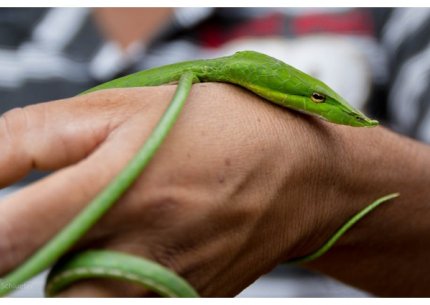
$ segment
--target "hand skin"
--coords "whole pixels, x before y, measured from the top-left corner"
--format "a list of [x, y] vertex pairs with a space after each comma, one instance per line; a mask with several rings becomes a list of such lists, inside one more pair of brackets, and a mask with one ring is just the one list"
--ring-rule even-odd
[[[204, 296], [234, 296], [277, 264], [314, 252], [352, 215], [379, 197], [394, 192], [401, 192], [401, 197], [381, 206], [355, 226], [324, 256], [305, 265], [379, 296], [430, 296], [430, 266], [428, 262], [430, 223], [430, 153], [428, 147], [382, 128], [355, 128], [331, 124], [275, 106], [240, 88], [224, 84], [205, 83], [195, 85], [180, 117], [166, 141], [135, 185], [82, 240], [74, 249], [105, 248], [141, 255], [159, 262], [180, 273]], [[21, 263], [72, 219], [124, 166], [144, 142], [171, 99], [176, 86], [163, 86], [151, 88], [113, 89], [13, 110], [0, 117], [1, 172], [0, 185], [6, 186], [20, 179], [33, 168], [59, 171], [1, 200], [0, 205], [0, 273], [4, 274]], [[66, 290], [60, 296], [144, 296], [149, 294], [138, 286], [105, 280], [92, 280], [79, 283]]]

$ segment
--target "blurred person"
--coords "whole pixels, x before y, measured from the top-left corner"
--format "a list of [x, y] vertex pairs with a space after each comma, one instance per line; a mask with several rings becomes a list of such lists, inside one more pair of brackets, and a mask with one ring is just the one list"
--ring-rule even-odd
[[[421, 296], [430, 294], [426, 285], [428, 244], [422, 237], [430, 231], [427, 182], [430, 177], [428, 147], [382, 128], [360, 129], [332, 125], [269, 105], [248, 92], [230, 85], [205, 83], [194, 86], [185, 110], [166, 143], [137, 183], [112, 210], [79, 244], [79, 249], [97, 245], [145, 256], [160, 262], [181, 274], [204, 296], [233, 296], [278, 264], [309, 253], [316, 249], [350, 216], [378, 197], [398, 190], [402, 197], [374, 212], [345, 235], [328, 254], [306, 266], [376, 295], [389, 296]], [[117, 9], [0, 9], [1, 49], [0, 97], [3, 111], [26, 104], [72, 96], [100, 82], [138, 70], [181, 60], [220, 56], [242, 48], [259, 50], [284, 60], [327, 82], [355, 105], [372, 111], [401, 132], [416, 135], [401, 118], [404, 113], [396, 105], [406, 98], [425, 110], [425, 80], [429, 70], [424, 63], [427, 39], [418, 40], [417, 50], [405, 55], [412, 47], [408, 39], [427, 30], [428, 10], [342, 9]], [[1, 273], [13, 269], [67, 223], [123, 166], [143, 142], [168, 102], [175, 86], [163, 86], [151, 88], [118, 89], [12, 110], [2, 116], [0, 138], [6, 148], [0, 160], [3, 170], [0, 183], [5, 186], [21, 179], [33, 169], [59, 171], [7, 197], [0, 206], [3, 217], [0, 227]], [[138, 287], [106, 281], [88, 281], [73, 286], [62, 295], [140, 296], [145, 293]], [[422, 86], [411, 94], [406, 72], [413, 73]], [[406, 30], [401, 33], [396, 30], [398, 15]]]

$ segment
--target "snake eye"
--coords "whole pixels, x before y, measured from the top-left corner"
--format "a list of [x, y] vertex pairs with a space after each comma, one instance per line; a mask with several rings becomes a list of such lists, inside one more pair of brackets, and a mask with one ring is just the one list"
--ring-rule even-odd
[[323, 103], [325, 101], [326, 97], [323, 95], [319, 93], [315, 92], [313, 94], [312, 92], [311, 99], [316, 103]]

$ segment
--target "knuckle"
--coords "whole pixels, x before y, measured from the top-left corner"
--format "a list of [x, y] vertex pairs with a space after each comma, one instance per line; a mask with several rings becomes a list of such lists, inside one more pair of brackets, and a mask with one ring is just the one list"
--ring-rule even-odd
[[179, 214], [181, 214], [182, 201], [174, 195], [164, 194], [163, 195], [151, 196], [151, 194], [146, 198], [142, 200], [140, 193], [133, 195], [133, 197], [137, 196], [131, 200], [125, 213], [130, 219], [139, 224], [143, 221], [154, 230], [170, 230], [172, 223], [176, 222]]
[[18, 137], [17, 133], [27, 126], [26, 120], [26, 116], [24, 108], [18, 107], [10, 110], [6, 112], [0, 116], [0, 137], [4, 137], [7, 141], [14, 142]]
[[0, 226], [2, 234], [2, 238], [0, 238], [0, 253], [2, 253], [2, 258], [0, 261], [0, 273], [2, 274], [11, 270], [15, 264], [17, 260], [21, 259], [22, 256], [20, 252], [15, 241], [16, 239], [12, 238], [12, 236], [16, 236], [16, 232], [12, 232], [12, 229], [9, 222], [4, 219], [0, 219]]
[[2, 146], [2, 152], [0, 156], [0, 162], [12, 163], [16, 164], [15, 172], [19, 172], [19, 168], [27, 166], [23, 161], [22, 157], [23, 157], [22, 143], [22, 139], [28, 127], [27, 116], [25, 108], [15, 108], [6, 112], [0, 116], [0, 142]]
[[7, 112], [0, 116], [0, 144], [1, 142], [3, 147], [1, 157], [2, 160], [6, 160], [6, 162], [12, 162], [15, 155], [13, 150], [14, 144], [17, 139], [16, 133], [13, 125], [14, 119], [19, 114], [20, 110], [15, 109]]
[[178, 273], [184, 273], [187, 268], [182, 260], [185, 253], [189, 253], [192, 249], [186, 249], [186, 247], [176, 242], [168, 242], [164, 241], [163, 243], [154, 244], [147, 250], [149, 255], [153, 260], [166, 267]]
[[162, 196], [160, 196], [154, 200], [148, 205], [147, 210], [150, 215], [151, 213], [151, 217], [155, 217], [157, 218], [161, 217], [165, 217], [173, 213], [174, 213], [174, 211], [178, 209], [178, 207], [181, 203], [180, 199], [176, 196], [168, 194], [162, 194]]

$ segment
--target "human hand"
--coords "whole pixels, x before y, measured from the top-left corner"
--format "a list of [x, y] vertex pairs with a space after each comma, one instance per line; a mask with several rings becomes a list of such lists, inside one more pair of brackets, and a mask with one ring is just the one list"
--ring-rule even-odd
[[[279, 263], [312, 252], [355, 210], [360, 200], [362, 207], [371, 201], [360, 197], [348, 207], [334, 207], [347, 196], [337, 190], [326, 191], [341, 177], [336, 157], [343, 145], [345, 127], [333, 127], [314, 118], [306, 117], [272, 105], [241, 89], [223, 84], [199, 84], [194, 86], [184, 110], [166, 141], [137, 182], [100, 222], [76, 245], [75, 249], [106, 248], [141, 255], [167, 266], [186, 278], [203, 296], [233, 296]], [[0, 160], [3, 172], [0, 176], [0, 185], [7, 185], [24, 176], [30, 169], [57, 170], [54, 174], [31, 185], [3, 200], [0, 206], [0, 251], [3, 255], [0, 264], [0, 272], [5, 273], [18, 265], [60, 230], [119, 172], [138, 150], [165, 109], [174, 91], [174, 86], [108, 90], [60, 101], [41, 104], [10, 112], [1, 117], [0, 140], [5, 148]], [[141, 287], [104, 280], [92, 280], [79, 283], [64, 292], [62, 296], [141, 296], [147, 294]]]

